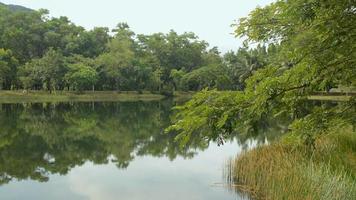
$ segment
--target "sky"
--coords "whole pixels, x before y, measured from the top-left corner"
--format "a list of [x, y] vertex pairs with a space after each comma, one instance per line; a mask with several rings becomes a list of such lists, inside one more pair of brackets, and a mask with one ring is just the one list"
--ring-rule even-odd
[[265, 6], [275, 0], [0, 0], [2, 3], [21, 5], [29, 8], [36, 9], [44, 8], [50, 11], [50, 15], [55, 17], [66, 16], [73, 22], [88, 29], [99, 26], [113, 28], [120, 22], [127, 22], [133, 31], [138, 34], [149, 34], [159, 32], [167, 33], [172, 29], [179, 33], [188, 32], [193, 32], [197, 34], [199, 38], [208, 42], [211, 46], [217, 46], [221, 52], [225, 52], [229, 50], [237, 50], [242, 44], [242, 40], [233, 36], [234, 28], [230, 26], [239, 18], [247, 16], [249, 12], [258, 6]]

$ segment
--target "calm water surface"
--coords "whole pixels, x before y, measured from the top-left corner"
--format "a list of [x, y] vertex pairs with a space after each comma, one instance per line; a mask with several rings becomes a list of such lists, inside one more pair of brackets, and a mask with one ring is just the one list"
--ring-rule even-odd
[[224, 145], [219, 147], [216, 143], [195, 139], [184, 149], [179, 148], [174, 139], [174, 135], [164, 134], [163, 129], [168, 126], [172, 107], [175, 103], [171, 101], [159, 102], [132, 102], [72, 103], [55, 103], [0, 104], [0, 200], [20, 199], [33, 200], [47, 199], [54, 200], [112, 200], [116, 199], [127, 200], [218, 200], [247, 199], [230, 191], [223, 185], [223, 168], [227, 159], [238, 154], [241, 150], [256, 141], [244, 142], [232, 138]]

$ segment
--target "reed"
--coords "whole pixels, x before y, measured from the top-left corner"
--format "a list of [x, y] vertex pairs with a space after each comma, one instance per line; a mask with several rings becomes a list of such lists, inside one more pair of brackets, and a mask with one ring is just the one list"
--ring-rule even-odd
[[243, 153], [228, 162], [226, 169], [226, 179], [230, 184], [232, 189], [241, 192], [247, 193], [254, 199], [267, 199], [276, 200], [280, 199], [297, 200], [351, 200], [356, 199], [356, 134], [352, 130], [341, 133], [319, 137], [316, 141], [316, 149], [311, 150], [300, 144], [287, 144], [281, 141], [267, 146], [263, 146]]

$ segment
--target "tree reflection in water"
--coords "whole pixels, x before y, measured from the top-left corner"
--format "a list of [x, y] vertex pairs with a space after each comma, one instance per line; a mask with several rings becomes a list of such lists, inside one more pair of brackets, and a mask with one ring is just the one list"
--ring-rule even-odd
[[[43, 182], [48, 181], [49, 174], [58, 174], [65, 175], [74, 167], [83, 165], [86, 161], [90, 161], [96, 164], [105, 164], [112, 161], [119, 168], [127, 168], [136, 156], [143, 156], [148, 155], [156, 157], [168, 157], [171, 161], [177, 157], [192, 158], [198, 150], [203, 150], [208, 147], [209, 141], [203, 139], [193, 138], [185, 148], [181, 148], [174, 139], [176, 135], [164, 133], [164, 129], [169, 125], [172, 107], [176, 103], [170, 100], [156, 102], [134, 102], [70, 103], [37, 103], [15, 104], [0, 104], [0, 184], [5, 184], [14, 179], [20, 180], [29, 179]], [[266, 139], [264, 134], [254, 134], [250, 135], [242, 135], [238, 143], [242, 144], [252, 136], [262, 142]], [[232, 140], [232, 136], [226, 140]]]

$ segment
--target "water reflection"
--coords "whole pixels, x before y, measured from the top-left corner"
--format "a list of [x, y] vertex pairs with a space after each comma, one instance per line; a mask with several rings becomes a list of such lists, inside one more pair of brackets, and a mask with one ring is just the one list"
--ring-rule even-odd
[[[211, 186], [216, 182], [221, 181], [221, 175], [224, 162], [227, 158], [235, 155], [244, 148], [274, 139], [284, 127], [274, 122], [261, 121], [256, 130], [239, 133], [238, 139], [233, 135], [225, 139], [226, 145], [218, 147], [216, 143], [199, 138], [193, 138], [185, 148], [181, 148], [175, 140], [175, 134], [165, 134], [164, 129], [169, 125], [173, 107], [176, 103], [171, 100], [156, 102], [137, 102], [51, 103], [0, 104], [0, 186], [0, 198], [11, 199], [115, 199], [119, 193], [122, 199], [133, 199], [132, 194], [137, 191], [137, 199], [145, 199], [150, 193], [152, 199], [180, 199], [178, 193], [185, 191], [186, 199], [242, 199], [242, 197], [230, 194], [226, 188]], [[164, 195], [159, 191], [167, 191]], [[40, 192], [46, 192], [46, 197]], [[21, 189], [22, 193], [15, 193]]]
[[164, 134], [163, 130], [169, 124], [169, 114], [173, 102], [165, 102], [89, 103], [78, 103], [72, 104], [68, 103], [54, 104], [1, 104], [0, 121], [0, 184], [7, 183], [13, 179], [29, 179], [40, 181], [47, 181], [49, 173], [67, 174], [71, 168], [84, 164], [87, 160], [97, 164], [109, 163], [109, 159], [119, 168], [127, 168], [130, 162], [137, 156], [150, 155], [159, 157], [165, 156], [172, 160], [179, 156], [185, 158], [192, 158], [197, 150], [207, 148], [207, 142], [201, 141], [192, 141], [188, 148], [181, 149], [174, 140], [174, 135]]
[[[0, 114], [0, 184], [8, 183], [14, 178], [18, 180], [29, 179], [40, 181], [48, 181], [48, 174], [66, 174], [74, 167], [83, 165], [87, 160], [97, 164], [113, 163], [119, 168], [127, 168], [135, 157], [148, 155], [156, 157], [166, 157], [173, 161], [176, 157], [191, 158], [200, 150], [208, 148], [209, 141], [196, 138], [192, 139], [187, 147], [181, 149], [174, 139], [175, 135], [164, 133], [164, 129], [168, 126], [173, 101], [162, 101], [160, 102], [128, 102], [114, 103], [110, 102], [100, 103], [61, 103], [57, 104], [39, 103], [15, 104], [2, 104]], [[252, 137], [257, 141], [265, 142], [267, 135], [272, 139], [281, 127], [277, 125], [271, 126], [265, 122], [261, 122], [258, 131], [246, 134], [240, 134], [239, 145], [247, 147], [246, 141]], [[232, 135], [227, 141], [233, 140]]]

